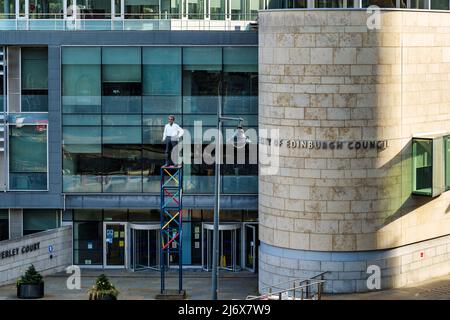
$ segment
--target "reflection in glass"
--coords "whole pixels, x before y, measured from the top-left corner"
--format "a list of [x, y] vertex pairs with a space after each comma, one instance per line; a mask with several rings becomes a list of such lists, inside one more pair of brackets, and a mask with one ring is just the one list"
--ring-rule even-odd
[[428, 140], [414, 139], [413, 142], [413, 192], [426, 195], [432, 195], [432, 140]]
[[205, 3], [204, 5], [205, 0], [187, 0], [188, 2], [188, 15], [189, 19], [202, 19], [204, 18], [205, 10]]
[[26, 125], [22, 127], [11, 125], [9, 129], [9, 175], [10, 189], [15, 190], [47, 190], [47, 125]]
[[59, 225], [59, 216], [56, 210], [48, 209], [23, 209], [23, 235], [27, 235], [51, 229], [57, 228]]
[[21, 48], [21, 87], [22, 91], [21, 98], [21, 111], [26, 112], [43, 112], [48, 111], [48, 55], [47, 48]]
[[104, 174], [103, 185], [103, 192], [142, 192], [142, 151], [139, 145], [103, 145], [103, 170]]
[[[194, 143], [191, 151], [192, 165], [185, 164], [185, 190], [189, 193], [212, 193], [214, 189], [214, 165], [206, 165], [203, 161], [202, 151], [214, 136], [203, 140], [203, 134], [216, 125], [217, 107], [221, 98], [223, 111], [225, 115], [243, 117], [246, 129], [257, 125], [257, 47], [188, 47], [184, 48], [164, 47], [82, 47], [68, 47], [62, 49], [63, 71], [63, 179], [65, 192], [145, 192], [158, 193], [160, 186], [160, 168], [164, 158], [164, 147], [161, 143], [163, 130], [168, 114], [174, 114], [178, 122], [190, 133]], [[247, 168], [223, 167], [222, 193], [255, 193], [257, 181], [253, 166]], [[194, 120], [201, 120], [203, 127], [201, 134], [194, 136]], [[234, 123], [224, 128], [234, 128]]]
[[30, 0], [29, 10], [30, 18], [35, 19], [59, 19], [63, 18], [63, 0]]
[[132, 19], [159, 19], [159, 0], [125, 0], [125, 18]]
[[101, 265], [103, 262], [102, 256], [103, 250], [103, 222], [73, 222], [73, 240], [74, 264], [85, 265]]
[[101, 109], [101, 53], [99, 47], [65, 47], [62, 51], [62, 100], [64, 113], [100, 113]]
[[14, 19], [15, 17], [15, 0], [0, 0], [0, 19]]
[[161, 19], [180, 19], [181, 17], [181, 5], [182, 1], [180, 0], [161, 0]]
[[211, 12], [210, 19], [213, 20], [225, 20], [225, 0], [210, 0], [210, 14]]
[[77, 0], [77, 6], [79, 9], [78, 17], [82, 19], [107, 19], [111, 18], [111, 0], [94, 0], [96, 1], [88, 0]]

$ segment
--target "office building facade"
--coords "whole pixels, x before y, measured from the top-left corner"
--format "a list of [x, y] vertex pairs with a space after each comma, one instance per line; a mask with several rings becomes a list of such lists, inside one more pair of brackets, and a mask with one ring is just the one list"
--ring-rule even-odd
[[[367, 266], [381, 266], [382, 287], [400, 286], [443, 273], [449, 258], [448, 221], [444, 212], [448, 211], [450, 104], [448, 93], [449, 82], [448, 1], [168, 1], [10, 1], [0, 1], [0, 39], [2, 123], [0, 218], [1, 240], [16, 239], [41, 231], [68, 225], [72, 228], [73, 265], [98, 268], [157, 269], [159, 265], [159, 231], [160, 167], [164, 162], [163, 127], [171, 113], [193, 141], [182, 153], [192, 160], [184, 163], [183, 265], [211, 270], [214, 196], [214, 163], [194, 160], [214, 140], [207, 131], [216, 127], [219, 106], [225, 116], [244, 118], [244, 128], [250, 135], [260, 129], [279, 129], [279, 167], [275, 174], [258, 176], [258, 164], [249, 161], [259, 141], [255, 135], [244, 149], [246, 162], [221, 165], [220, 267], [231, 271], [248, 270], [259, 273], [260, 288], [326, 271], [326, 292], [366, 291]], [[381, 5], [381, 29], [368, 30], [366, 6]], [[168, 256], [168, 264], [178, 265], [177, 255]], [[236, 123], [227, 121], [224, 130], [234, 131]]]

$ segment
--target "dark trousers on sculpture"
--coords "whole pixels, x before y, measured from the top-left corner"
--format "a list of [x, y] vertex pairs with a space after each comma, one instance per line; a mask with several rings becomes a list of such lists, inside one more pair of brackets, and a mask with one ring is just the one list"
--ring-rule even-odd
[[[178, 163], [174, 163], [172, 160], [172, 152], [176, 147], [178, 143], [178, 141], [172, 141], [170, 137], [167, 137], [165, 141], [166, 145], [165, 152], [165, 164], [166, 166], [177, 165]], [[178, 154], [176, 151], [174, 156], [176, 161], [177, 162], [178, 162]]]

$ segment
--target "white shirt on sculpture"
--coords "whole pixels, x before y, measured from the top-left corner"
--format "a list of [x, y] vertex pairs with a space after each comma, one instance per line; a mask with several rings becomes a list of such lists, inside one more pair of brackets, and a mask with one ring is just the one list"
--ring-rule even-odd
[[166, 137], [170, 137], [171, 141], [178, 141], [179, 138], [183, 136], [184, 132], [184, 131], [178, 124], [174, 123], [172, 125], [168, 124], [165, 125], [163, 136], [163, 142], [165, 141]]

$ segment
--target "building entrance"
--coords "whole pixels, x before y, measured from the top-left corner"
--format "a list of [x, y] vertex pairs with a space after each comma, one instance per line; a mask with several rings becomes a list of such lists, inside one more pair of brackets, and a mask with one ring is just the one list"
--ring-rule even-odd
[[243, 248], [244, 246], [243, 255], [244, 265], [245, 269], [256, 273], [257, 267], [257, 224], [244, 223], [243, 238]]
[[104, 223], [104, 228], [103, 232], [104, 236], [104, 267], [106, 268], [110, 267], [115, 268], [124, 268], [126, 264], [126, 223], [122, 223], [118, 222], [111, 223], [107, 222], [109, 223]]
[[[219, 268], [231, 271], [240, 271], [240, 253], [241, 237], [240, 233], [241, 229], [241, 224], [221, 224], [219, 227]], [[212, 271], [213, 249], [213, 224], [204, 223], [202, 228], [203, 232], [203, 244], [202, 267], [204, 271]]]
[[160, 230], [160, 224], [133, 224], [129, 223], [130, 245], [130, 269], [137, 271], [149, 269], [159, 270], [160, 262], [159, 248]]

